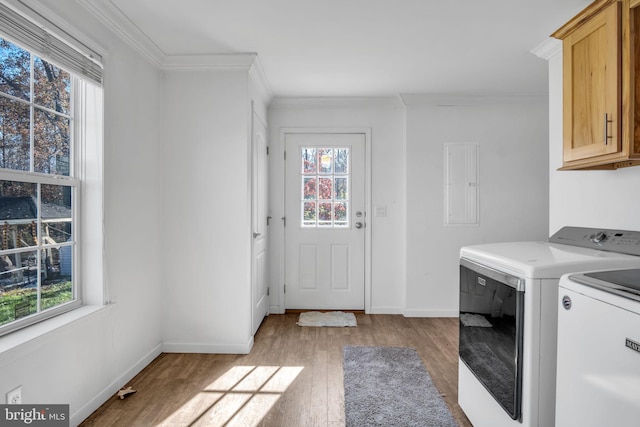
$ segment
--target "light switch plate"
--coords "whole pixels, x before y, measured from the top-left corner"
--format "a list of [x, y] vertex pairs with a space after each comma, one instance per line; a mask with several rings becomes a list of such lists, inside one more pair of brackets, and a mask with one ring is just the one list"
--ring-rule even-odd
[[386, 206], [378, 206], [376, 207], [375, 208], [375, 216], [378, 217], [385, 217], [387, 214]]

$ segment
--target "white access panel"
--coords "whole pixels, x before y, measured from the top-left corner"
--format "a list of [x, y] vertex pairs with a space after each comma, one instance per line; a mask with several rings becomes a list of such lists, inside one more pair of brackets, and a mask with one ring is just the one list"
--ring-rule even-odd
[[479, 147], [477, 143], [446, 143], [444, 147], [445, 179], [445, 225], [478, 225], [478, 155]]
[[[563, 278], [559, 290], [557, 379], [556, 386], [556, 427], [600, 427], [605, 426], [628, 427], [640, 425], [640, 347], [632, 343], [640, 343], [640, 303], [634, 303], [637, 307], [633, 311], [629, 300], [582, 285]], [[570, 298], [570, 309], [563, 308], [563, 297]]]

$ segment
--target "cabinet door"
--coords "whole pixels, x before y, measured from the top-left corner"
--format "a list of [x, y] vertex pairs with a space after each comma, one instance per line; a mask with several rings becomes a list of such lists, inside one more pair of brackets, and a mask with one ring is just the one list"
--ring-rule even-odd
[[620, 60], [621, 56], [620, 41], [620, 2], [615, 2], [595, 15], [566, 37], [563, 42], [564, 92], [564, 162], [586, 159], [620, 151], [620, 107], [621, 103], [620, 78]]

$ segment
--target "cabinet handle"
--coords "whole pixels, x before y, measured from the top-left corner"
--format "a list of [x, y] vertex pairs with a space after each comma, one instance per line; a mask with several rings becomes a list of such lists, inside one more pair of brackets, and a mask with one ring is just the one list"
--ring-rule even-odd
[[604, 115], [604, 144], [607, 145], [608, 145], [608, 139], [611, 138], [608, 134], [608, 122], [609, 124], [610, 120], [608, 120], [608, 115], [606, 112]]

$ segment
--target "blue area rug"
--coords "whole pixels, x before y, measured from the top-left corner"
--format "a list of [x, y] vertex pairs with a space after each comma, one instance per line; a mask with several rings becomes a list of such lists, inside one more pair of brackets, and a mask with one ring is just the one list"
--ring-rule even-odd
[[435, 387], [416, 350], [411, 348], [355, 346], [344, 346], [343, 353], [346, 427], [398, 426], [405, 427], [458, 427], [446, 404]]

